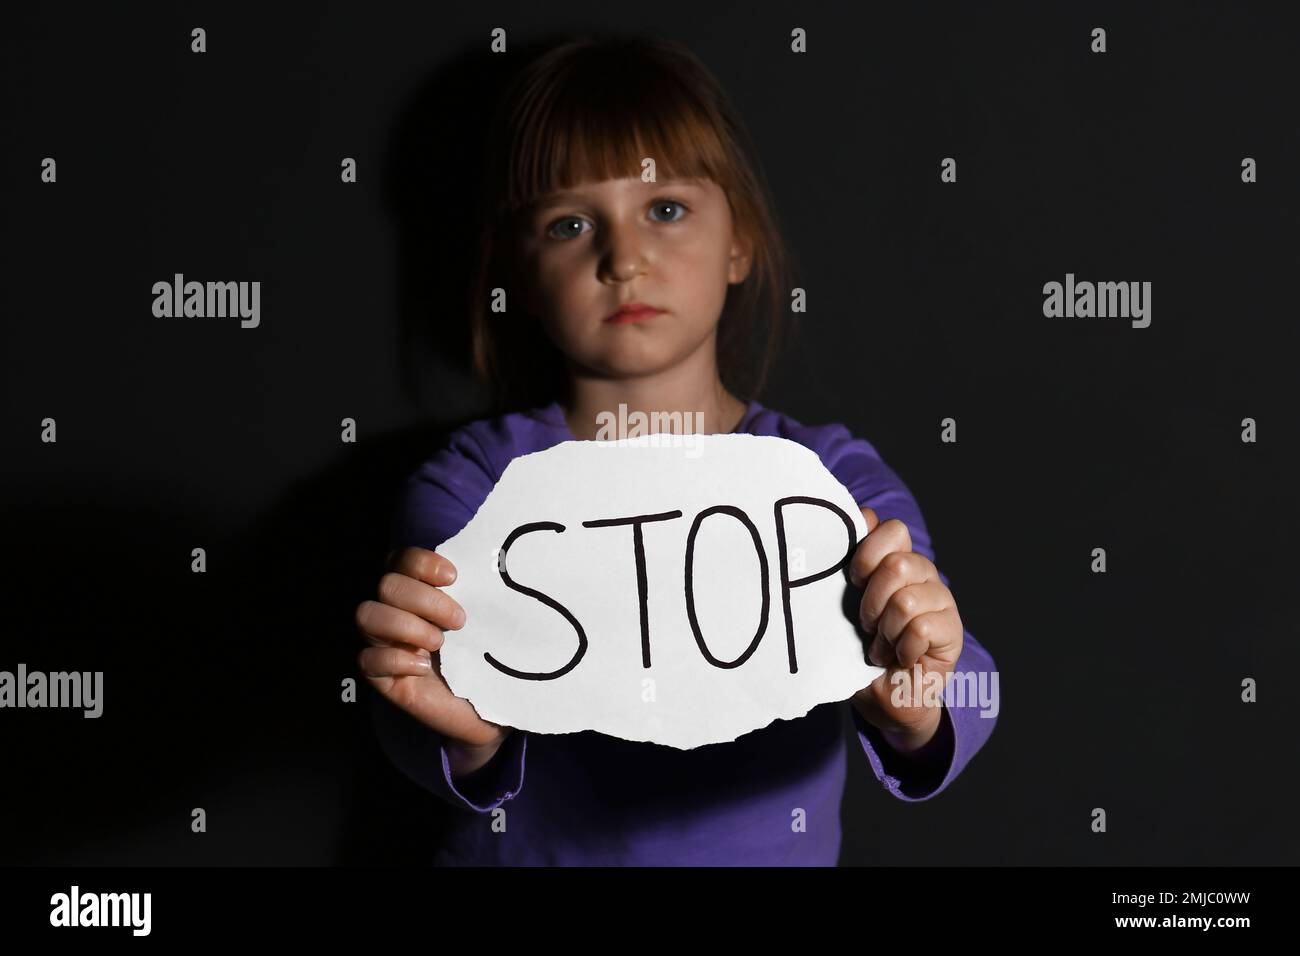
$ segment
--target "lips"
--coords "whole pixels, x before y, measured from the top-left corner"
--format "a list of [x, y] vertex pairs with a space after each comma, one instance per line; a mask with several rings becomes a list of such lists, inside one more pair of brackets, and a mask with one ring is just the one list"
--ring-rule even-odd
[[642, 303], [633, 302], [625, 305], [608, 317], [603, 321], [616, 324], [630, 322], [643, 321], [663, 312], [661, 309]]

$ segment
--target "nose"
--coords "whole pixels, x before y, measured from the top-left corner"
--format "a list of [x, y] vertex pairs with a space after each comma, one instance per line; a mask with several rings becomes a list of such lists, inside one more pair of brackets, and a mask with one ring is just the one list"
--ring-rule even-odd
[[600, 264], [600, 281], [626, 282], [640, 275], [645, 271], [647, 264], [644, 248], [635, 224], [610, 225]]

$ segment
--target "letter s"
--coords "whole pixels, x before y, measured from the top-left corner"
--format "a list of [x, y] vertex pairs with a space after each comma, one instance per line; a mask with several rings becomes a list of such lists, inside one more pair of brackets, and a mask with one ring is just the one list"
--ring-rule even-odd
[[497, 566], [504, 583], [513, 590], [532, 597], [563, 615], [575, 629], [578, 637], [578, 648], [573, 657], [566, 665], [556, 671], [536, 673], [517, 670], [499, 662], [488, 652], [483, 653], [487, 662], [503, 673], [516, 678], [528, 680], [551, 680], [565, 675], [579, 663], [588, 648], [588, 640], [581, 625], [569, 610], [546, 594], [517, 583], [510, 576], [506, 567], [506, 555], [514, 541], [525, 534], [540, 530], [565, 531], [564, 526], [553, 522], [534, 522], [517, 527], [507, 538], [500, 551]]

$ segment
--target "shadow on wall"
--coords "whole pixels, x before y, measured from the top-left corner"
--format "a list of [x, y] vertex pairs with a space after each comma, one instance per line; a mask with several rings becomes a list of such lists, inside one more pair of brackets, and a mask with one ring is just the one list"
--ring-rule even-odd
[[[275, 504], [244, 527], [230, 527], [182, 487], [109, 486], [72, 474], [5, 492], [13, 506], [2, 523], [9, 560], [6, 669], [104, 671], [103, 717], [85, 720], [79, 711], [9, 711], [6, 764], [21, 769], [22, 787], [5, 787], [6, 819], [23, 823], [8, 828], [2, 862], [15, 864], [168, 865], [423, 863], [431, 859], [447, 808], [392, 767], [373, 734], [365, 697], [374, 693], [355, 663], [363, 644], [353, 621], [357, 603], [376, 594], [397, 493], [404, 479], [463, 422], [485, 415], [470, 384], [467, 295], [455, 298], [471, 271], [476, 207], [480, 144], [495, 101], [510, 72], [484, 51], [437, 66], [402, 109], [384, 157], [383, 196], [399, 230], [402, 394], [420, 408], [419, 392], [440, 362], [451, 380], [431, 383], [457, 400], [439, 405], [439, 420], [346, 447], [336, 467], [287, 489]], [[206, 548], [207, 573], [190, 571], [191, 549]], [[191, 812], [200, 806], [207, 815], [207, 833], [192, 833]], [[356, 678], [358, 702], [341, 702], [341, 681]], [[526, 61], [530, 50], [512, 45], [511, 68]]]
[[[418, 402], [423, 388], [430, 385], [429, 360], [444, 362], [456, 373], [469, 376], [471, 285], [478, 250], [481, 182], [492, 110], [516, 73], [537, 55], [572, 35], [556, 34], [525, 43], [512, 40], [507, 54], [493, 54], [477, 48], [436, 67], [402, 108], [384, 157], [383, 200], [398, 229], [398, 278], [401, 319], [399, 347], [402, 360], [400, 379], [403, 394]], [[520, 329], [524, 353], [552, 347], [531, 324]], [[529, 383], [530, 404], [542, 404], [555, 383], [540, 376], [537, 383]]]
[[[386, 552], [393, 497], [403, 478], [445, 440], [449, 426], [416, 429], [358, 444], [345, 463], [291, 488], [249, 528], [218, 529], [195, 500], [158, 501], [130, 487], [114, 491], [111, 501], [65, 485], [42, 488], [3, 528], [12, 558], [6, 573], [9, 602], [7, 669], [103, 671], [102, 717], [87, 720], [79, 710], [8, 710], [6, 764], [21, 768], [22, 787], [6, 787], [7, 828], [5, 864], [134, 865], [319, 864], [363, 862], [420, 862], [431, 854], [443, 805], [392, 767], [373, 736], [364, 695], [374, 693], [355, 665], [362, 643], [353, 621], [356, 604], [374, 595]], [[199, 806], [207, 813], [207, 834], [191, 833], [191, 810]], [[190, 571], [191, 548], [206, 548], [207, 573]], [[356, 678], [359, 701], [342, 702], [342, 680]]]

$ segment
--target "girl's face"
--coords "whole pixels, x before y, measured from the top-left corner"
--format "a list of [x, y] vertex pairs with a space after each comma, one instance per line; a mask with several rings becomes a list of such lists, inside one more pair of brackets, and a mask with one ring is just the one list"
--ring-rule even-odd
[[[673, 180], [650, 183], [632, 177], [585, 184], [546, 196], [523, 214], [515, 260], [516, 276], [526, 309], [540, 319], [549, 337], [566, 356], [585, 369], [613, 378], [652, 374], [673, 366], [714, 340], [728, 285], [743, 281], [751, 268], [751, 248], [734, 233], [731, 210], [723, 189], [710, 180]], [[618, 323], [605, 320], [623, 305], [635, 302], [663, 310], [649, 319]]]

